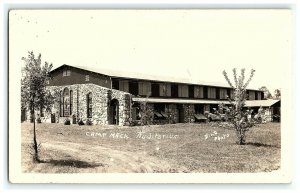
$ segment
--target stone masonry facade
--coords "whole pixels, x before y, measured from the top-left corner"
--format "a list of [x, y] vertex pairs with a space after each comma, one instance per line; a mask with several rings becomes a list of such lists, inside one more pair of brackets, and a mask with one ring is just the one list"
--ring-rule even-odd
[[[117, 108], [118, 108], [117, 113], [118, 120], [117, 124], [121, 126], [128, 126], [132, 124], [133, 117], [132, 116], [132, 95], [126, 92], [107, 88], [94, 84], [73, 84], [75, 85], [55, 86], [49, 86], [48, 89], [53, 93], [59, 93], [59, 99], [56, 100], [52, 108], [50, 113], [44, 112], [44, 116], [40, 117], [42, 122], [63, 123], [68, 118], [72, 124], [78, 123], [81, 119], [85, 125], [88, 121], [95, 125], [106, 125], [110, 124], [109, 119], [110, 114], [109, 109], [111, 101], [115, 100], [118, 101]], [[179, 104], [166, 104], [164, 111], [168, 118], [160, 119], [155, 119], [154, 112], [154, 103], [148, 103], [147, 105], [151, 115], [149, 122], [151, 124], [172, 124], [179, 123]], [[195, 122], [195, 106], [192, 104], [182, 104], [181, 107], [183, 119], [181, 122], [187, 123], [191, 123]], [[70, 108], [70, 114], [67, 116], [63, 116], [61, 112], [62, 110], [61, 103], [63, 94], [66, 88], [72, 97]], [[87, 95], [91, 94], [92, 115], [88, 118], [88, 110]], [[30, 120], [30, 113], [26, 111], [27, 120]], [[209, 110], [209, 105], [204, 105], [204, 109]]]
[[[129, 125], [130, 115], [130, 94], [118, 90], [110, 89], [93, 84], [73, 84], [75, 85], [57, 86], [49, 86], [48, 88], [51, 93], [60, 93], [60, 99], [66, 88], [70, 91], [72, 91], [72, 104], [70, 107], [72, 113], [68, 116], [62, 116], [60, 102], [62, 100], [56, 100], [52, 108], [51, 113], [45, 113], [44, 117], [41, 117], [42, 122], [50, 122], [54, 120], [57, 123], [62, 123], [68, 118], [71, 122], [81, 120], [86, 123], [88, 119], [95, 125], [109, 125], [108, 118], [109, 115], [108, 108], [112, 100], [118, 100], [118, 125]], [[92, 103], [92, 114], [90, 118], [87, 115], [88, 104], [87, 103], [87, 95], [91, 93]], [[55, 119], [52, 118], [55, 117]]]

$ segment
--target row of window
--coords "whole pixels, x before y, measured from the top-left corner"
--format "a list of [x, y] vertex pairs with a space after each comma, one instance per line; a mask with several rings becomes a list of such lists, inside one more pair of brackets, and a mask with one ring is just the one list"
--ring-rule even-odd
[[[177, 84], [163, 83], [139, 82], [134, 82], [126, 80], [114, 80], [112, 85], [113, 89], [117, 89], [126, 92], [128, 92], [134, 95], [147, 96], [157, 97], [190, 98], [196, 98], [219, 99], [227, 99], [227, 97], [233, 98], [235, 92], [231, 89], [202, 86], [190, 85]], [[261, 100], [262, 96], [260, 92], [248, 91], [248, 96], [249, 100]]]
[[[135, 81], [121, 80], [113, 80], [112, 84], [112, 88], [120, 90], [126, 92], [128, 92], [134, 95], [147, 96], [157, 97], [190, 98], [198, 98], [203, 99], [201, 98], [212, 99], [227, 99], [227, 97], [233, 98], [234, 94], [232, 89], [211, 87], [203, 86], [185, 85], [181, 84], [161, 83], [154, 83], [143, 81], [138, 81], [140, 82]], [[249, 91], [247, 92], [249, 100], [261, 100], [263, 97], [261, 92]], [[71, 70], [63, 70], [63, 76], [71, 76]], [[89, 75], [85, 75], [85, 81], [90, 81]]]

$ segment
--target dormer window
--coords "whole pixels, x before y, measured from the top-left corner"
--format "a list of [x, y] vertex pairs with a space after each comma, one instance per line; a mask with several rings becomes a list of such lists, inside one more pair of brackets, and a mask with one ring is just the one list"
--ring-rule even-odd
[[71, 72], [71, 70], [64, 70], [63, 72], [63, 76], [70, 76]]
[[85, 77], [85, 81], [89, 81], [89, 75], [86, 75]]

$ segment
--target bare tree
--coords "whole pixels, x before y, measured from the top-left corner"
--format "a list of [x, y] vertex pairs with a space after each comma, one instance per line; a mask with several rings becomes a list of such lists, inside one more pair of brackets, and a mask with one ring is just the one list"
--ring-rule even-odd
[[251, 111], [249, 110], [245, 110], [244, 108], [247, 95], [246, 89], [252, 79], [254, 75], [255, 70], [251, 70], [250, 76], [246, 82], [245, 81], [245, 69], [241, 69], [241, 73], [238, 77], [236, 70], [236, 68], [233, 69], [233, 75], [234, 83], [233, 85], [227, 74], [225, 70], [224, 69], [223, 74], [226, 80], [230, 86], [234, 91], [234, 96], [232, 101], [229, 96], [228, 99], [230, 103], [229, 107], [225, 107], [225, 112], [226, 116], [230, 118], [229, 120], [235, 128], [238, 140], [238, 144], [242, 145], [245, 144], [246, 138], [246, 133], [253, 124], [251, 117]]

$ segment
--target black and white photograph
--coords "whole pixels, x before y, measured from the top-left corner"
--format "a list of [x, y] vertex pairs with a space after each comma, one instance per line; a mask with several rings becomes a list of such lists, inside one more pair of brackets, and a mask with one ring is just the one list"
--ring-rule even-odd
[[81, 183], [122, 182], [190, 183], [251, 182], [286, 183], [291, 181], [291, 158], [289, 134], [291, 130], [289, 117], [293, 45], [293, 12], [289, 9], [97, 9], [93, 10], [13, 9], [9, 11], [9, 109], [9, 163], [10, 181], [20, 183], [48, 182], [59, 183], [64, 182]]

